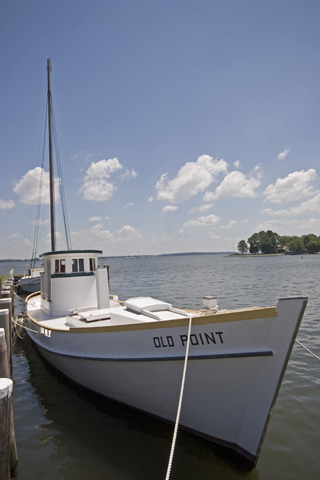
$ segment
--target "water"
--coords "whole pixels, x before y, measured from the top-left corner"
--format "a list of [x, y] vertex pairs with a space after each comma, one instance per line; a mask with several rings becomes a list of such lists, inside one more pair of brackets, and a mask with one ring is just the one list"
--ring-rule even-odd
[[[29, 340], [16, 341], [13, 360], [15, 429], [19, 459], [18, 480], [99, 479], [122, 480], [158, 480], [165, 478], [174, 427], [87, 392], [59, 375], [38, 356]], [[299, 340], [320, 357], [319, 321], [320, 317], [320, 255], [248, 258], [208, 255], [204, 256], [155, 257], [135, 259], [113, 258], [103, 261], [110, 266], [111, 291], [123, 299], [130, 296], [150, 295], [182, 307], [201, 307], [203, 295], [216, 295], [220, 308], [274, 305], [279, 297], [301, 295], [309, 296], [309, 302], [298, 336]], [[179, 431], [171, 475], [172, 480], [204, 479], [223, 480], [247, 479], [251, 480], [318, 479], [320, 472], [320, 361], [295, 344], [273, 413], [257, 466], [250, 471], [224, 451], [184, 432]], [[0, 274], [8, 273], [12, 265], [16, 273], [26, 271], [26, 265], [0, 263]], [[23, 303], [16, 298], [16, 316]]]

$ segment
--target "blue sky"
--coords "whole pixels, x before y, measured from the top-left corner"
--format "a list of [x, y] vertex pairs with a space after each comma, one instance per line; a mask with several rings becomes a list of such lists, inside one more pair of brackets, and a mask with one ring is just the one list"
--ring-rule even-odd
[[[320, 103], [320, 2], [316, 0], [135, 0], [2, 0], [0, 7], [0, 38], [1, 42], [0, 101], [1, 188], [0, 193], [0, 258], [27, 258], [31, 256], [42, 153], [46, 99], [46, 60], [52, 58], [52, 97], [72, 243], [72, 248], [101, 248], [106, 256], [202, 251], [229, 251], [257, 231], [270, 229], [282, 235], [320, 234], [320, 138], [319, 133]], [[47, 206], [42, 207], [38, 253], [50, 250]], [[66, 248], [60, 216], [57, 222], [57, 249]], [[48, 172], [47, 159], [43, 169]]]

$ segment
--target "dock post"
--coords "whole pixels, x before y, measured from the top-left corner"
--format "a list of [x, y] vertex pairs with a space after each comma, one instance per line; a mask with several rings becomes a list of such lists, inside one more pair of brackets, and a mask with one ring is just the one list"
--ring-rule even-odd
[[13, 383], [11, 379], [5, 378], [0, 378], [0, 416], [1, 420], [0, 425], [0, 478], [4, 480], [10, 480], [11, 475], [10, 472], [10, 443], [9, 439], [10, 421], [10, 411], [12, 411], [12, 397]]
[[0, 298], [0, 310], [4, 309], [8, 309], [9, 313], [9, 320], [11, 320], [13, 316], [13, 303], [12, 298]]
[[[0, 479], [14, 478], [18, 463], [18, 457], [15, 438], [14, 421], [13, 410], [11, 401], [5, 412], [2, 411], [1, 402], [1, 382], [0, 384], [0, 416], [1, 420], [0, 425]], [[11, 373], [10, 370], [10, 365], [8, 360], [7, 347], [5, 336], [5, 330], [0, 327], [0, 380], [10, 380]], [[1, 469], [2, 462], [8, 462], [3, 456], [6, 451], [5, 445], [7, 445], [9, 449], [9, 461], [11, 476], [5, 477]], [[6, 435], [2, 431], [2, 424], [6, 425], [5, 429]]]
[[[10, 365], [11, 367], [12, 361], [11, 362], [12, 356], [12, 334], [13, 326], [12, 322], [13, 316], [13, 299], [11, 298], [1, 298], [0, 301], [0, 312], [3, 310], [7, 309], [8, 311], [9, 318], [8, 319], [8, 326], [5, 327], [8, 328], [8, 333], [10, 341], [10, 342], [7, 339], [8, 358], [9, 356]], [[1, 312], [0, 314], [0, 327], [4, 328], [4, 327], [1, 323]]]
[[4, 286], [0, 293], [0, 298], [11, 298], [10, 295], [10, 290], [7, 289], [6, 290]]
[[0, 328], [0, 378], [10, 378], [10, 372], [8, 356], [7, 349], [7, 345], [5, 332], [4, 328]]
[[9, 309], [0, 309], [0, 328], [4, 329], [7, 348], [7, 355], [8, 357], [9, 365], [11, 365], [11, 321], [10, 316]]

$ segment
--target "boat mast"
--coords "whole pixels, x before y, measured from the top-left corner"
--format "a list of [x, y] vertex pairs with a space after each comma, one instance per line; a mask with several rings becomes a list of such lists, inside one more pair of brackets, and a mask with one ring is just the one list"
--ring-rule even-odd
[[51, 252], [56, 250], [55, 223], [55, 219], [54, 210], [55, 206], [54, 183], [54, 174], [53, 161], [52, 138], [52, 102], [50, 84], [50, 80], [51, 64], [50, 59], [47, 59], [47, 65], [48, 87], [48, 120], [49, 142], [49, 165], [50, 187], [50, 211], [51, 233]]

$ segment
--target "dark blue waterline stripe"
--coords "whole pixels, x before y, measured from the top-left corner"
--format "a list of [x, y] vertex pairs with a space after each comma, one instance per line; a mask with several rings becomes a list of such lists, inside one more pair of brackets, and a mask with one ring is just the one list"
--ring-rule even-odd
[[[184, 355], [172, 357], [158, 357], [136, 358], [119, 358], [93, 357], [54, 352], [44, 347], [37, 344], [38, 347], [54, 355], [59, 355], [59, 356], [77, 359], [93, 361], [114, 362], [147, 362], [170, 361], [181, 361], [185, 359]], [[260, 351], [256, 352], [252, 352], [232, 353], [204, 355], [189, 355], [188, 361], [197, 360], [205, 360], [212, 359], [210, 360], [241, 358], [264, 357], [274, 355], [272, 351]]]

